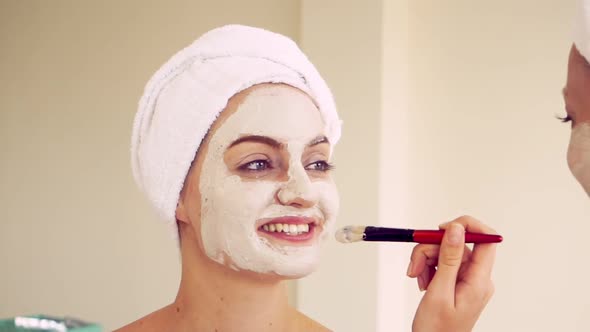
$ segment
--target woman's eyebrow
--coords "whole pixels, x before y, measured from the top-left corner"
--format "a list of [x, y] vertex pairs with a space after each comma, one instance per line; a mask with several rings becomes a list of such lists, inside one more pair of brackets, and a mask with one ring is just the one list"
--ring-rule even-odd
[[325, 136], [318, 136], [309, 143], [307, 145], [308, 147], [312, 147], [320, 144], [325, 143], [329, 144], [329, 141], [327, 137]]
[[249, 136], [244, 136], [239, 138], [232, 142], [228, 148], [226, 149], [229, 149], [235, 146], [245, 142], [252, 142], [265, 144], [277, 149], [282, 147], [284, 145], [283, 144], [271, 138], [266, 136], [254, 135], [247, 135]]

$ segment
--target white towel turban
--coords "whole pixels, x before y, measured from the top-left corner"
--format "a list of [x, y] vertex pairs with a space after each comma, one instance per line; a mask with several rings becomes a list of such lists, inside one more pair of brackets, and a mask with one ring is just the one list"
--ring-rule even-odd
[[209, 31], [187, 47], [177, 53], [156, 72], [146, 85], [133, 126], [131, 149], [132, 169], [135, 181], [151, 202], [160, 216], [173, 229], [173, 236], [177, 236], [175, 213], [180, 192], [189, 169], [199, 147], [209, 129], [221, 111], [226, 107], [228, 100], [238, 92], [260, 83], [284, 83], [302, 90], [314, 100], [327, 127], [327, 137], [334, 146], [340, 137], [341, 125], [330, 90], [316, 69], [293, 41], [286, 37], [263, 29], [237, 25], [229, 25]]
[[590, 0], [578, 0], [578, 7], [576, 10], [576, 14], [574, 26], [574, 43], [576, 47], [582, 56], [590, 63]]

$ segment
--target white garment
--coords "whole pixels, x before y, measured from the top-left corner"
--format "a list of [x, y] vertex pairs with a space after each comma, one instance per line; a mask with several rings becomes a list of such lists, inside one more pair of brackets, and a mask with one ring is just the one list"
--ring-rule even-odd
[[207, 32], [190, 45], [177, 53], [156, 72], [146, 85], [134, 122], [131, 145], [131, 159], [134, 178], [140, 188], [147, 196], [161, 217], [173, 230], [173, 236], [177, 236], [175, 212], [181, 189], [188, 171], [201, 143], [209, 129], [230, 98], [241, 91], [259, 83], [284, 83], [300, 89], [309, 95], [315, 102], [327, 127], [327, 137], [333, 147], [340, 138], [341, 126], [331, 92], [317, 70], [292, 40], [282, 35], [261, 29], [238, 25], [228, 25]]

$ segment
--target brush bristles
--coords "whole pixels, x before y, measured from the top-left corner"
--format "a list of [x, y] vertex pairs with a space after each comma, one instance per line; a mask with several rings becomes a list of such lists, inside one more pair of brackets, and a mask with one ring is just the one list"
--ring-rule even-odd
[[355, 242], [362, 241], [364, 237], [365, 226], [347, 226], [340, 229], [335, 233], [335, 237], [337, 241], [344, 243], [350, 243]]

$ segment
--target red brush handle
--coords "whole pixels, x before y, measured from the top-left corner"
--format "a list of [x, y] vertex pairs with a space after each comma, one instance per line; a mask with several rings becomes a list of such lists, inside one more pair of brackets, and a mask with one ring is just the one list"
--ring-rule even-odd
[[[415, 230], [413, 234], [413, 241], [418, 243], [427, 244], [440, 244], [444, 235], [445, 230]], [[499, 235], [465, 232], [465, 243], [497, 243], [502, 242], [503, 238]]]

